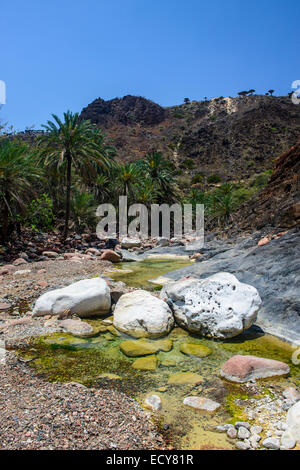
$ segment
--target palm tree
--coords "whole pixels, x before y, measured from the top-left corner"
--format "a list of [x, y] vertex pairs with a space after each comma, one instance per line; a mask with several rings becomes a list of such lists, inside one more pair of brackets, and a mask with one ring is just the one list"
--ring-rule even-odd
[[230, 219], [232, 214], [237, 207], [237, 203], [234, 199], [234, 188], [232, 184], [228, 183], [225, 183], [216, 190], [213, 196], [213, 202], [212, 200], [213, 207], [212, 211], [214, 216], [218, 219], [219, 223], [223, 226], [227, 224]]
[[71, 188], [72, 178], [72, 168], [79, 173], [85, 178], [89, 178], [93, 175], [97, 176], [97, 167], [108, 168], [110, 164], [111, 152], [111, 147], [108, 147], [99, 129], [89, 121], [79, 120], [79, 113], [74, 113], [67, 111], [64, 115], [64, 119], [62, 122], [57, 115], [52, 115], [54, 122], [48, 120], [47, 125], [42, 125], [46, 130], [45, 134], [39, 137], [39, 141], [41, 149], [41, 157], [47, 166], [51, 166], [56, 165], [59, 169], [63, 171], [66, 178], [65, 221], [65, 225], [63, 235], [63, 239], [67, 238], [69, 228]]
[[140, 177], [140, 170], [138, 166], [134, 163], [126, 163], [123, 165], [119, 165], [117, 168], [117, 180], [121, 187], [121, 194], [128, 196], [128, 195], [133, 196], [133, 189], [135, 185], [139, 181]]
[[272, 96], [273, 96], [273, 92], [274, 94], [275, 90], [271, 89], [267, 91], [269, 92], [268, 93]]
[[155, 182], [150, 178], [145, 178], [147, 179], [142, 179], [136, 190], [136, 201], [149, 207], [149, 206], [157, 200], [158, 192], [156, 185], [155, 187]]
[[0, 144], [0, 206], [2, 215], [1, 220], [1, 238], [3, 242], [8, 241], [10, 221], [14, 225], [16, 221], [16, 214], [26, 212], [26, 203], [30, 201], [30, 196], [34, 195], [33, 184], [37, 179], [41, 177], [41, 171], [37, 164], [36, 153], [25, 144], [14, 140], [1, 139]]
[[172, 201], [176, 200], [178, 191], [173, 175], [173, 171], [171, 162], [167, 161], [160, 152], [155, 151], [150, 154], [147, 154], [145, 160], [141, 160], [137, 163], [140, 167], [143, 173], [154, 181], [157, 187], [159, 195], [159, 202], [163, 202]]
[[95, 196], [96, 201], [99, 203], [103, 203], [107, 201], [110, 196], [110, 180], [109, 176], [103, 173], [102, 173], [97, 176], [97, 177], [94, 183], [93, 192]]

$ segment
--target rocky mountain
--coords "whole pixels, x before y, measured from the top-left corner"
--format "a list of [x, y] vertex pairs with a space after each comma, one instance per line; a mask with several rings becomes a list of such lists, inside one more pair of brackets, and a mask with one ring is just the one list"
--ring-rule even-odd
[[200, 173], [204, 176], [219, 175], [223, 181], [242, 177], [246, 178], [252, 175], [273, 167], [275, 157], [295, 144], [300, 133], [300, 106], [294, 105], [289, 97], [280, 97], [260, 95], [253, 95], [241, 97], [221, 97], [205, 101], [191, 101], [178, 106], [164, 107], [142, 97], [128, 96], [107, 101], [98, 98], [82, 110], [81, 117], [97, 124], [110, 138], [117, 149], [120, 161], [131, 161], [143, 157], [148, 151], [159, 150], [181, 167], [186, 168], [193, 174]]
[[233, 225], [240, 230], [252, 230], [270, 227], [290, 228], [300, 223], [300, 138], [297, 143], [288, 150], [280, 155], [275, 162], [275, 168], [267, 185], [260, 193], [240, 207], [238, 211], [234, 216]]

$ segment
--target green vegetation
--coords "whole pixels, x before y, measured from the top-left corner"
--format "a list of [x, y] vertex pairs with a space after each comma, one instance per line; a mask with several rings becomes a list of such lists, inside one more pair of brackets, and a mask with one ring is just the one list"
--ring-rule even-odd
[[210, 175], [207, 179], [207, 182], [210, 184], [215, 184], [221, 182], [221, 178], [220, 176], [216, 174], [214, 174]]
[[13, 231], [15, 226], [18, 222], [18, 215], [26, 212], [26, 203], [30, 202], [30, 197], [33, 193], [33, 182], [38, 180], [41, 176], [41, 171], [37, 164], [37, 154], [25, 144], [20, 142], [1, 139], [0, 144], [0, 209], [1, 217], [0, 236], [2, 242], [6, 242]]
[[[206, 220], [213, 225], [223, 226], [227, 224], [236, 208], [263, 188], [270, 177], [271, 170], [255, 175], [242, 184], [221, 184], [221, 177], [217, 174], [212, 174], [207, 177], [199, 171], [192, 176], [188, 173], [195, 170], [195, 160], [188, 158], [176, 165], [158, 151], [151, 152], [142, 159], [129, 163], [120, 164], [115, 161], [116, 151], [98, 128], [89, 121], [80, 120], [78, 113], [73, 114], [68, 110], [61, 121], [56, 115], [44, 126], [45, 132], [27, 143], [2, 124], [0, 131], [0, 236], [2, 244], [12, 240], [13, 234], [27, 228], [36, 231], [49, 231], [59, 228], [63, 239], [67, 238], [69, 227], [78, 232], [94, 229], [96, 224], [95, 209], [99, 204], [108, 202], [118, 206], [119, 195], [127, 195], [129, 204], [140, 203], [147, 205], [180, 202], [201, 203], [205, 205]], [[179, 134], [175, 134], [168, 145], [173, 151], [177, 148], [181, 138]], [[208, 185], [219, 185], [214, 189]], [[179, 106], [175, 111], [182, 112]], [[190, 188], [198, 184], [198, 188]]]
[[58, 116], [52, 115], [55, 122], [48, 121], [47, 125], [42, 126], [48, 131], [40, 137], [39, 142], [41, 150], [41, 159], [46, 167], [60, 169], [65, 176], [66, 180], [66, 196], [65, 223], [63, 236], [64, 240], [68, 236], [71, 199], [72, 169], [82, 175], [83, 179], [90, 180], [91, 177], [97, 175], [97, 170], [103, 168], [107, 169], [109, 165], [110, 149], [105, 143], [103, 136], [97, 127], [88, 121], [80, 121], [78, 112], [74, 114], [68, 111], [64, 115], [64, 121], [61, 121]]

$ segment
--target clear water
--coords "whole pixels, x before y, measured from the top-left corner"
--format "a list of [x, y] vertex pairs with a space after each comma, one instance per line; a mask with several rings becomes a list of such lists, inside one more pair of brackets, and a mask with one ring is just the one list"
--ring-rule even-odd
[[[228, 383], [220, 378], [219, 373], [223, 363], [235, 354], [249, 354], [283, 361], [289, 364], [291, 371], [289, 377], [274, 378], [259, 382], [259, 393], [255, 398], [259, 399], [262, 393], [269, 393], [270, 388], [279, 392], [287, 386], [300, 387], [299, 366], [292, 365], [291, 356], [295, 348], [288, 344], [274, 337], [260, 333], [254, 329], [228, 341], [214, 341], [191, 335], [179, 328], [175, 328], [168, 337], [173, 341], [172, 351], [156, 353], [161, 365], [154, 371], [139, 371], [131, 368], [135, 358], [126, 357], [120, 350], [120, 343], [126, 339], [125, 335], [117, 336], [108, 331], [91, 338], [83, 339], [67, 334], [57, 333], [48, 337], [33, 340], [27, 351], [20, 352], [25, 358], [38, 357], [29, 364], [51, 381], [75, 381], [88, 385], [117, 389], [136, 399], [142, 404], [147, 395], [154, 393], [160, 396], [162, 401], [162, 409], [156, 419], [159, 427], [165, 434], [166, 439], [177, 449], [233, 449], [233, 443], [223, 434], [214, 432], [215, 425], [243, 419], [243, 411], [235, 402], [236, 397], [246, 398], [244, 385]], [[117, 273], [117, 278], [136, 287], [148, 287], [148, 280], [178, 268], [178, 262], [169, 260], [164, 262], [150, 261], [139, 263], [126, 263], [126, 269], [130, 268], [132, 273]], [[212, 414], [183, 406], [183, 398], [192, 394], [206, 397], [221, 403], [222, 407]], [[187, 341], [208, 346], [213, 353], [205, 358], [189, 357], [180, 352], [180, 344]], [[173, 374], [191, 372], [199, 375], [198, 383], [175, 385], [169, 383], [169, 379]], [[96, 328], [103, 326], [102, 319], [92, 319], [88, 322]]]

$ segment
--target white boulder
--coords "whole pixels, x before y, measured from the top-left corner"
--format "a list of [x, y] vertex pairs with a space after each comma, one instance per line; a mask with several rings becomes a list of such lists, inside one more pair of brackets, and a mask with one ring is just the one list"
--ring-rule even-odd
[[202, 280], [194, 279], [188, 279], [171, 283], [165, 285], [161, 292], [161, 298], [165, 300], [169, 304], [173, 311], [176, 320], [179, 325], [190, 331], [204, 336], [221, 339], [234, 337], [250, 327], [256, 320], [258, 311], [261, 304], [261, 299], [256, 289], [252, 286], [239, 282], [235, 276], [229, 273], [221, 272]]
[[54, 315], [62, 314], [64, 311], [69, 310], [71, 314], [76, 314], [80, 317], [87, 317], [106, 314], [109, 312], [111, 304], [110, 290], [104, 279], [100, 278], [94, 278], [79, 281], [66, 287], [49, 291], [45, 293], [37, 299], [33, 312], [33, 316]]
[[137, 290], [132, 292], [124, 294], [118, 301], [115, 307], [113, 324], [117, 329], [134, 337], [159, 337], [169, 333], [174, 324], [174, 320], [173, 315], [168, 305], [162, 300], [152, 295], [147, 291], [143, 290]]

